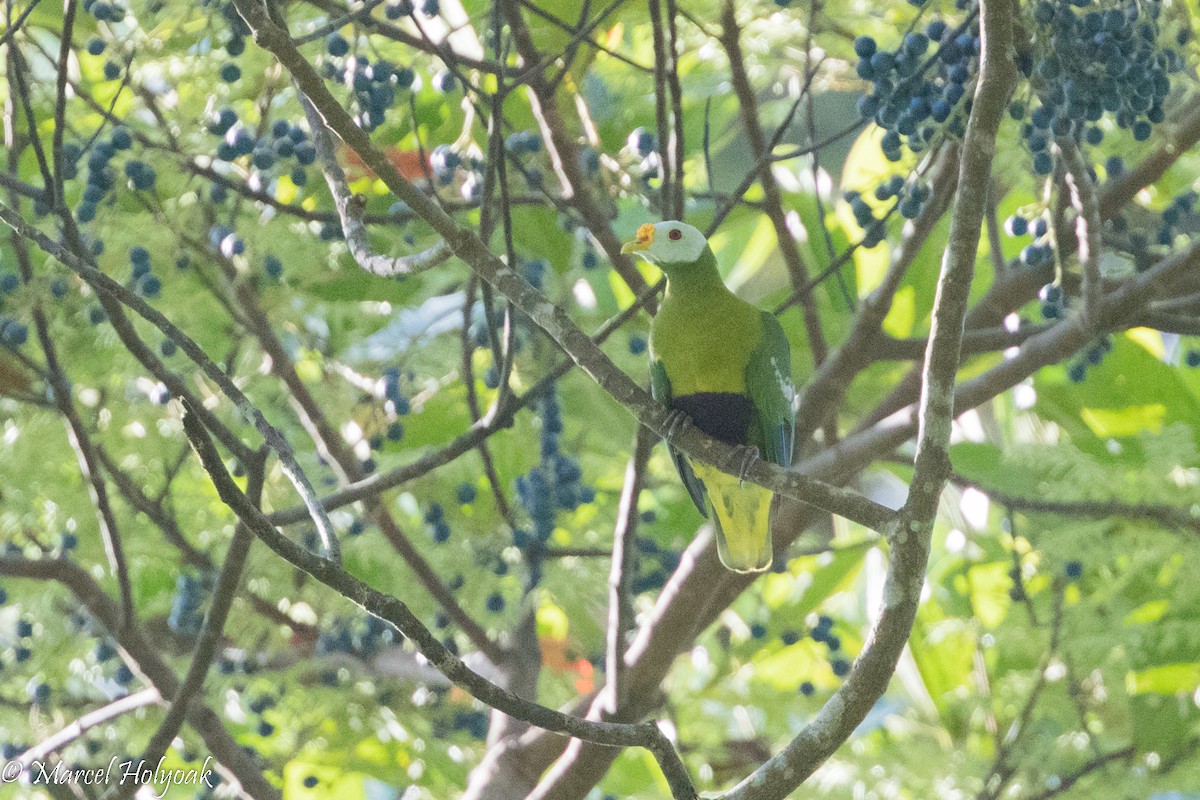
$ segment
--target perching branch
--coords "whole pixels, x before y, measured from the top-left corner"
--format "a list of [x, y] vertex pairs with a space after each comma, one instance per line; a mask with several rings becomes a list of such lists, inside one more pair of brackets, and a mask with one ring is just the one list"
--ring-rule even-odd
[[[669, 413], [614, 364], [570, 318], [564, 310], [552, 304], [514, 269], [497, 258], [471, 230], [464, 228], [401, 175], [344, 110], [284, 32], [268, 19], [264, 11], [249, 0], [234, 0], [253, 31], [256, 42], [276, 55], [335, 133], [350, 145], [398, 198], [406, 203], [444, 239], [452, 251], [497, 290], [505, 295], [613, 397], [658, 435], [667, 435]], [[892, 511], [859, 495], [785, 470], [760, 460], [749, 468], [744, 478], [779, 493], [846, 517], [879, 531], [890, 519]], [[737, 449], [709, 437], [693, 426], [673, 438], [673, 444], [686, 455], [732, 472]]]
[[1046, 513], [1066, 516], [1105, 519], [1117, 517], [1136, 520], [1149, 520], [1165, 528], [1186, 531], [1200, 536], [1200, 518], [1186, 509], [1162, 504], [1144, 503], [1131, 503], [1113, 499], [1091, 500], [1055, 500], [1022, 496], [990, 487], [964, 476], [955, 474], [950, 477], [951, 483], [966, 488], [973, 488], [988, 496], [995, 502], [1014, 509], [1038, 513]]
[[129, 713], [161, 701], [161, 696], [156, 688], [149, 687], [116, 700], [100, 708], [81, 716], [73, 722], [26, 750], [14, 759], [26, 768], [36, 762], [44, 761], [52, 754], [61, 750], [82, 737], [89, 731]]
[[634, 624], [634, 614], [629, 589], [636, 567], [636, 537], [639, 518], [638, 501], [644, 486], [646, 467], [654, 442], [646, 429], [640, 426], [636, 429], [618, 507], [617, 524], [614, 531], [608, 587], [609, 593], [608, 625], [606, 637], [606, 689], [608, 693], [609, 713], [619, 720], [625, 689], [622, 678], [625, 664], [624, 657], [628, 644], [627, 637]]

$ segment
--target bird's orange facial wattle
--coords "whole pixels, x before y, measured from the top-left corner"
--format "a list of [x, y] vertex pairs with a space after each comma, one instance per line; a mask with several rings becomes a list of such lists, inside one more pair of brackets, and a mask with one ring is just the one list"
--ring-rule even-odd
[[635, 240], [627, 243], [622, 247], [621, 252], [627, 254], [646, 250], [654, 243], [655, 229], [653, 224], [649, 223], [645, 223], [638, 228]]

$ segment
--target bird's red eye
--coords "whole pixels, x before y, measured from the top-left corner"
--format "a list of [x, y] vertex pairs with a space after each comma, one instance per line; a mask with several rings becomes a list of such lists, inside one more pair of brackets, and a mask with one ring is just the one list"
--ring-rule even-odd
[[682, 239], [682, 231], [679, 229], [673, 229], [669, 231], [668, 236], [672, 240], [676, 241]]

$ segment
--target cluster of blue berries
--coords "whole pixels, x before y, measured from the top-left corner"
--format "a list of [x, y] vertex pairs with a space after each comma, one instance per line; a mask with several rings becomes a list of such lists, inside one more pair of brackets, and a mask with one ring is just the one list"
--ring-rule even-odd
[[148, 298], [153, 299], [160, 295], [162, 286], [161, 280], [152, 273], [150, 255], [146, 248], [136, 244], [129, 252], [131, 268], [130, 284], [140, 293]]
[[[98, 37], [92, 37], [86, 42], [85, 47], [86, 52], [93, 56], [100, 56], [106, 51], [107, 45], [105, 41]], [[114, 80], [120, 77], [121, 73], [121, 67], [117, 62], [111, 59], [107, 59], [103, 66], [103, 72], [105, 80]]]
[[508, 152], [514, 155], [520, 165], [522, 174], [529, 188], [536, 191], [542, 189], [544, 184], [544, 176], [540, 166], [532, 162], [532, 157], [536, 156], [544, 150], [542, 138], [537, 132], [530, 130], [516, 131], [505, 138], [505, 146]]
[[657, 135], [643, 127], [639, 127], [631, 131], [627, 138], [624, 152], [636, 161], [635, 172], [639, 174], [643, 185], [648, 188], [650, 184], [650, 178], [661, 177], [662, 164]]
[[[0, 344], [13, 349], [20, 347], [28, 340], [28, 327], [12, 316], [0, 315]], [[4, 309], [4, 296], [13, 293], [20, 286], [20, 278], [14, 273], [5, 273], [0, 276], [0, 310]]]
[[101, 22], [121, 23], [124, 19], [126, 14], [126, 9], [118, 3], [101, 0], [84, 0], [83, 7], [96, 21]]
[[427, 509], [424, 516], [424, 521], [430, 529], [431, 538], [435, 544], [440, 544], [449, 540], [451, 532], [448, 523], [446, 522], [444, 509], [439, 503], [433, 503]]
[[487, 711], [474, 710], [456, 710], [447, 718], [443, 717], [435, 718], [432, 728], [432, 735], [437, 739], [441, 740], [445, 739], [454, 732], [464, 732], [474, 739], [481, 740], [486, 738], [489, 725], [489, 717]]
[[245, 252], [245, 243], [236, 233], [233, 229], [223, 225], [215, 225], [210, 228], [208, 238], [209, 245], [226, 258], [232, 258]]
[[961, 29], [951, 28], [943, 19], [933, 19], [923, 31], [907, 32], [896, 52], [880, 49], [876, 41], [868, 36], [860, 36], [854, 42], [858, 75], [872, 84], [872, 90], [858, 101], [858, 111], [863, 119], [873, 119], [886, 132], [880, 144], [885, 156], [892, 161], [900, 161], [904, 146], [915, 153], [924, 151], [934, 140], [943, 122], [950, 134], [961, 135], [978, 67], [979, 39], [977, 22], [972, 22]]
[[832, 618], [822, 614], [810, 634], [811, 638], [815, 641], [826, 645], [829, 655], [831, 668], [834, 674], [841, 679], [849, 674], [851, 667], [851, 661], [841, 652], [841, 640], [833, 631], [834, 622]]
[[320, 633], [317, 640], [316, 651], [318, 655], [341, 653], [363, 658], [374, 656], [382, 650], [403, 640], [403, 635], [385, 621], [373, 615], [368, 615], [358, 619], [337, 619], [325, 630]]
[[1161, 213], [1161, 225], [1156, 235], [1155, 241], [1159, 245], [1170, 248], [1174, 243], [1176, 235], [1184, 231], [1195, 230], [1195, 225], [1200, 219], [1200, 214], [1196, 213], [1197, 192], [1189, 190], [1178, 195]]
[[[229, 34], [224, 43], [224, 47], [228, 55], [232, 58], [236, 58], [245, 52], [245, 39], [252, 33], [232, 3], [225, 3], [220, 8], [221, 15], [229, 27]], [[241, 79], [242, 71], [239, 65], [231, 61], [222, 65], [218, 73], [220, 78], [223, 82], [232, 84]]]
[[[401, 373], [398, 367], [390, 367], [385, 369], [383, 376], [383, 395], [386, 403], [390, 405], [390, 411], [396, 418], [408, 415], [411, 410], [411, 404], [409, 398], [403, 393], [401, 385]], [[396, 419], [389, 423], [385, 433], [386, 439], [391, 442], [398, 442], [403, 439], [405, 431], [403, 423]]]
[[[660, 548], [656, 542], [646, 537], [639, 537], [636, 542], [639, 554], [637, 575], [629, 586], [633, 595], [660, 590], [678, 566], [681, 558], [679, 551]], [[654, 523], [656, 516], [653, 511], [644, 511], [641, 516], [641, 522], [646, 525]]]
[[435, 184], [441, 187], [448, 186], [454, 182], [458, 171], [464, 164], [461, 154], [450, 145], [438, 145], [431, 151], [429, 160], [433, 178]]
[[215, 583], [213, 575], [207, 572], [200, 573], [188, 571], [180, 573], [176, 579], [176, 588], [168, 621], [169, 629], [182, 636], [193, 637], [200, 633], [204, 618], [204, 607], [213, 590]]
[[[316, 151], [304, 129], [285, 120], [276, 120], [261, 137], [257, 136], [247, 127], [239, 123], [237, 113], [229, 107], [223, 107], [214, 113], [207, 126], [208, 132], [224, 138], [215, 151], [219, 160], [230, 162], [245, 156], [250, 156], [250, 163], [261, 172], [268, 172], [279, 162], [294, 158], [295, 164], [288, 175], [296, 186], [304, 186], [307, 182], [307, 174], [304, 168], [315, 161]], [[226, 193], [224, 186], [214, 183], [212, 191], [212, 200], [219, 203], [225, 199]]]
[[[13, 655], [14, 662], [19, 664], [27, 662], [33, 657], [32, 640], [34, 633], [34, 625], [30, 620], [19, 618], [15, 625], [14, 631], [16, 642], [14, 642]], [[8, 598], [5, 593], [4, 600]]]
[[387, 111], [393, 107], [397, 98], [397, 92], [412, 89], [417, 76], [411, 68], [394, 65], [384, 59], [373, 63], [365, 56], [347, 56], [351, 46], [340, 33], [332, 33], [326, 43], [328, 54], [343, 61], [339, 63], [333, 60], [326, 62], [325, 68], [326, 74], [330, 79], [342, 82], [353, 91], [359, 114], [357, 120], [360, 126], [371, 132], [384, 123]]
[[[108, 139], [99, 139], [91, 147], [87, 161], [87, 175], [82, 200], [76, 208], [76, 220], [82, 224], [90, 222], [95, 218], [98, 205], [116, 185], [116, 174], [110, 164], [117, 152], [128, 150], [132, 147], [133, 139], [131, 132], [123, 126], [117, 126]], [[136, 159], [128, 159], [124, 166], [124, 173], [135, 190], [153, 190], [156, 180], [156, 174], [152, 166]], [[71, 179], [77, 175], [76, 163], [83, 153], [75, 143], [68, 143], [63, 146], [64, 178]]]
[[[891, 208], [897, 211], [906, 219], [911, 220], [917, 218], [931, 195], [931, 189], [927, 184], [919, 180], [907, 181], [901, 176], [895, 175], [877, 186], [873, 193], [876, 200], [882, 203], [896, 200]], [[873, 207], [857, 190], [849, 190], [843, 193], [843, 199], [848, 203], [858, 225], [864, 232], [861, 245], [868, 248], [877, 246], [886, 236], [885, 218], [891, 211], [886, 212], [877, 218]]]
[[[1130, 129], [1134, 140], [1148, 140], [1153, 124], [1164, 120], [1163, 102], [1171, 88], [1170, 74], [1181, 70], [1185, 61], [1175, 49], [1160, 47], [1161, 32], [1159, 22], [1162, 9], [1161, 0], [1101, 2], [1090, 0], [1040, 0], [1033, 7], [1034, 45], [1039, 57], [1027, 73], [1036, 103], [1029, 111], [1023, 134], [1038, 175], [1050, 175], [1054, 167], [1048, 142], [1060, 137], [1095, 145], [1104, 139], [1104, 130], [1096, 124], [1108, 113], [1120, 128]], [[1010, 109], [1012, 117], [1024, 120], [1027, 115], [1026, 103], [1015, 102]]]
[[1089, 368], [1100, 364], [1103, 359], [1112, 349], [1113, 345], [1110, 337], [1106, 335], [1100, 337], [1083, 350], [1079, 359], [1068, 368], [1067, 374], [1070, 381], [1076, 383], [1083, 382], [1086, 378], [1086, 373]]
[[540, 582], [544, 548], [552, 536], [558, 510], [573, 511], [582, 503], [591, 502], [594, 498], [594, 490], [581, 484], [582, 471], [576, 459], [561, 452], [559, 439], [563, 429], [560, 404], [555, 386], [549, 386], [538, 402], [538, 413], [542, 421], [539, 464], [517, 479], [517, 495], [532, 522], [532, 533], [517, 529], [513, 534], [514, 545], [524, 553], [528, 565], [530, 586]]
[[[385, 7], [385, 17], [389, 20], [395, 21], [414, 14], [415, 8], [413, 0], [394, 0]], [[435, 17], [440, 13], [440, 0], [422, 0], [420, 7], [421, 13], [430, 18]]]
[[1021, 265], [1029, 269], [1037, 270], [1050, 265], [1054, 259], [1054, 251], [1049, 234], [1049, 226], [1044, 216], [1038, 216], [1030, 220], [1018, 214], [1010, 217], [1005, 224], [1005, 232], [1012, 238], [1032, 237], [1033, 241], [1021, 250], [1019, 258]]

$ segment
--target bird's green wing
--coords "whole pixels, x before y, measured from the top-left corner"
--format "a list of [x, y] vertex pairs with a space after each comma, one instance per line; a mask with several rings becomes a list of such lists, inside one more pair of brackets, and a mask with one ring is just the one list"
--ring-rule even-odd
[[764, 458], [780, 466], [788, 466], [791, 460], [795, 423], [793, 404], [795, 393], [791, 375], [790, 346], [781, 325], [772, 313], [762, 312], [763, 331], [761, 341], [752, 353], [745, 372], [745, 386], [755, 411], [755, 418], [752, 422], [750, 434], [751, 443], [758, 446]]
[[[701, 514], [707, 516], [707, 509], [705, 488], [693, 471], [685, 456], [668, 443], [668, 449], [683, 483]], [[665, 406], [670, 407], [672, 394], [670, 382], [662, 361], [655, 359], [651, 366], [651, 394], [657, 401]]]

